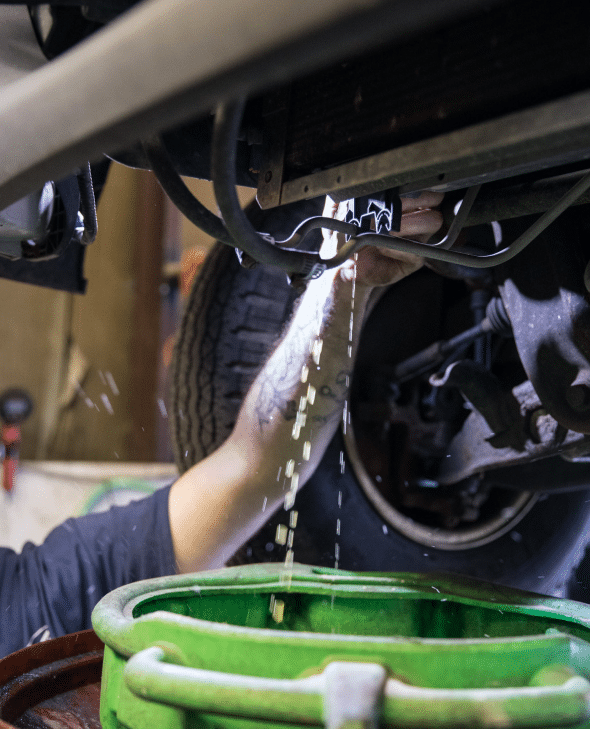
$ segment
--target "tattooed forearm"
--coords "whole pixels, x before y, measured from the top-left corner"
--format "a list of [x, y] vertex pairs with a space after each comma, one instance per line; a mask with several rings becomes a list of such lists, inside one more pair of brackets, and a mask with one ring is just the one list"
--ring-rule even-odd
[[277, 350], [263, 369], [258, 378], [258, 384], [259, 390], [256, 402], [255, 410], [260, 430], [271, 423], [274, 416], [278, 414], [286, 421], [294, 420], [297, 413], [298, 404], [294, 394], [300, 383], [302, 363], [306, 361], [309, 351], [309, 327], [293, 327], [288, 337]]
[[[262, 432], [263, 427], [271, 423], [274, 413], [279, 413], [285, 421], [290, 421], [295, 419], [297, 412], [297, 402], [293, 399], [287, 400], [282, 397], [280, 392], [273, 391], [271, 383], [267, 383], [268, 387], [263, 389], [261, 396], [256, 405], [256, 414], [258, 421], [259, 428]], [[268, 393], [264, 391], [268, 389]]]
[[[302, 447], [312, 441], [312, 458], [303, 458], [302, 462], [309, 463], [308, 471], [314, 460], [314, 451], [330, 438], [342, 416], [350, 386], [353, 358], [351, 353], [350, 324], [351, 300], [346, 283], [338, 282], [338, 296], [334, 295], [334, 275], [311, 283], [284, 337], [258, 376], [249, 394], [249, 407], [244, 412], [250, 414], [250, 423], [260, 440], [260, 448], [266, 447], [269, 442], [282, 443], [276, 457], [280, 460], [287, 441], [302, 439]], [[362, 321], [362, 307], [357, 296], [356, 309], [358, 321]], [[250, 440], [251, 445], [256, 445], [257, 440]], [[242, 422], [247, 428], [247, 419]], [[268, 454], [265, 463], [268, 467]]]
[[[292, 361], [291, 357], [277, 358], [272, 367], [267, 367], [259, 381], [260, 388], [255, 410], [260, 431], [270, 424], [274, 416], [278, 414], [286, 421], [295, 420], [300, 402], [292, 394], [300, 385], [302, 364], [306, 360], [300, 356]], [[340, 370], [329, 384], [325, 383], [318, 386], [315, 406], [309, 410], [309, 422], [319, 424], [331, 422], [339, 419], [347, 397], [351, 374], [349, 370]], [[312, 370], [311, 380], [315, 378]], [[329, 367], [325, 373], [329, 376]], [[313, 368], [321, 371], [322, 368]]]

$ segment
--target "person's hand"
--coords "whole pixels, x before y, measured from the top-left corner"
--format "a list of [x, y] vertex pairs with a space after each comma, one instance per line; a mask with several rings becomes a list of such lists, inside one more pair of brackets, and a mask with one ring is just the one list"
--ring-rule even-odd
[[[356, 265], [356, 284], [372, 287], [390, 285], [410, 274], [422, 266], [424, 259], [409, 254], [382, 248], [369, 246], [359, 251], [356, 261], [349, 260], [340, 268], [340, 275], [345, 280], [351, 280]], [[401, 229], [397, 235], [424, 243], [441, 228], [443, 220], [442, 215], [437, 208], [443, 200], [443, 193], [424, 191], [417, 198], [402, 197], [402, 206]], [[324, 216], [345, 219], [348, 208], [348, 202], [338, 204], [327, 198]], [[322, 256], [332, 257], [344, 238], [338, 234], [325, 235], [322, 250]]]

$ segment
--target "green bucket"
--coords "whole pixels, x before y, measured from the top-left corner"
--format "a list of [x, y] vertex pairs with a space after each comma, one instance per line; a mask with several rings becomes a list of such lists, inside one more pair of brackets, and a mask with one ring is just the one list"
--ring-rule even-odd
[[290, 726], [443, 728], [450, 727], [590, 727], [590, 608], [578, 603], [544, 597], [456, 576], [378, 573], [362, 574], [294, 565], [292, 572], [277, 564], [248, 566], [139, 582], [115, 590], [100, 601], [93, 613], [93, 626], [105, 645], [101, 698], [102, 728], [155, 729], [282, 727]]

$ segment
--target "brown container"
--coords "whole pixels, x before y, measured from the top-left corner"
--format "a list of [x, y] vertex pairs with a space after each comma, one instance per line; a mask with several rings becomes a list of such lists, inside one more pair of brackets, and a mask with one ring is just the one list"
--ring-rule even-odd
[[99, 715], [100, 685], [103, 655], [103, 644], [91, 629], [30, 646], [0, 660], [0, 729], [100, 729]]

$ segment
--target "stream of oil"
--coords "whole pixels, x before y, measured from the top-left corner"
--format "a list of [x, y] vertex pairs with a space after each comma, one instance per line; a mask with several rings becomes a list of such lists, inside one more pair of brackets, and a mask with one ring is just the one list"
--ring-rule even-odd
[[[290, 458], [285, 465], [285, 477], [289, 482], [289, 489], [285, 497], [284, 508], [289, 514], [289, 525], [278, 524], [274, 540], [278, 545], [287, 547], [284, 568], [281, 573], [280, 582], [287, 589], [291, 586], [294, 558], [294, 538], [299, 514], [294, 508], [299, 482], [299, 475], [295, 458]], [[308, 382], [309, 374], [309, 367], [304, 365], [301, 372], [300, 380], [302, 384], [308, 383], [306, 395], [301, 397], [291, 435], [294, 453], [302, 432], [307, 422], [310, 406], [313, 408], [316, 396], [316, 388]], [[356, 275], [356, 253], [353, 271], [351, 297], [351, 306], [347, 350], [348, 359], [352, 361], [355, 305]], [[319, 370], [323, 343], [321, 335], [322, 320], [317, 323], [317, 331], [310, 344], [310, 350], [314, 364]], [[269, 609], [273, 619], [277, 624], [284, 620], [285, 602], [272, 594], [270, 600]], [[338, 516], [336, 523], [336, 537], [334, 553], [335, 558], [334, 567], [338, 568], [340, 557], [340, 542], [341, 520]], [[350, 411], [348, 397], [344, 400], [342, 428], [345, 435], [350, 422]], [[312, 443], [307, 440], [302, 444], [301, 462], [310, 460]], [[341, 450], [340, 461], [342, 475], [345, 470], [344, 454]], [[342, 505], [342, 491], [338, 491], [338, 510]], [[348, 374], [345, 382], [347, 392], [350, 383]], [[330, 603], [334, 606], [334, 595]]]

